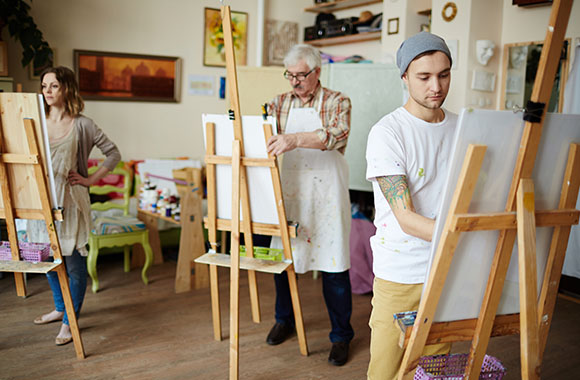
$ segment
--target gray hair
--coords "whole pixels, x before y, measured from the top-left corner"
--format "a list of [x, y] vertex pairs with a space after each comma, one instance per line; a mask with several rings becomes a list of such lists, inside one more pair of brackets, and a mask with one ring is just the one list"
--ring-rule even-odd
[[322, 63], [320, 53], [317, 49], [309, 45], [305, 44], [296, 44], [288, 51], [284, 59], [284, 63], [285, 67], [292, 66], [297, 64], [303, 59], [311, 70], [312, 70], [321, 66]]

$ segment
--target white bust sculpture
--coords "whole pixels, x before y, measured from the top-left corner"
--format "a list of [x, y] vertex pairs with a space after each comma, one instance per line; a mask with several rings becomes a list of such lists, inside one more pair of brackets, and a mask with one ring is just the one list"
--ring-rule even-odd
[[495, 45], [492, 40], [476, 40], [476, 53], [478, 62], [482, 65], [485, 66], [493, 55], [494, 55], [494, 51]]
[[510, 63], [512, 68], [517, 69], [521, 68], [522, 64], [527, 61], [528, 50], [528, 46], [517, 46], [515, 47], [511, 47], [510, 50]]

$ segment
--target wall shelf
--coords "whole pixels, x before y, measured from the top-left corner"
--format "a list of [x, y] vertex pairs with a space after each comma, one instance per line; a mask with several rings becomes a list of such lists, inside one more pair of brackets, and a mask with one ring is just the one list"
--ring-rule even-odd
[[306, 41], [304, 43], [318, 47], [344, 44], [368, 41], [379, 40], [381, 39], [381, 31], [377, 31], [373, 32], [359, 33], [350, 35], [335, 37]]
[[384, 0], [336, 0], [336, 1], [324, 3], [321, 3], [311, 7], [305, 8], [304, 11], [309, 12], [317, 13], [326, 12], [330, 12], [353, 8], [382, 2]]

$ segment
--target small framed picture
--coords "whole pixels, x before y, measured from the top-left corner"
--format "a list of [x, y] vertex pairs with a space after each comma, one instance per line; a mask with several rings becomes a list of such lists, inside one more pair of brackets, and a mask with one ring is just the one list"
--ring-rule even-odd
[[392, 18], [388, 19], [387, 27], [387, 31], [388, 35], [398, 34], [399, 30], [399, 19], [398, 17], [396, 18]]
[[472, 78], [471, 89], [481, 91], [493, 92], [495, 87], [495, 81], [496, 77], [495, 73], [486, 71], [474, 70]]
[[[221, 14], [220, 9], [204, 8], [204, 37], [203, 66], [226, 67], [225, 50], [225, 45]], [[232, 36], [236, 63], [243, 66], [247, 64], [248, 15], [249, 13], [231, 11]]]

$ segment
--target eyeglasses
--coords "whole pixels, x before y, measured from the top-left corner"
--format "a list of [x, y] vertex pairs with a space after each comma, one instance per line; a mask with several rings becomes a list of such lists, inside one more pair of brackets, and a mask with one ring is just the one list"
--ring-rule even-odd
[[287, 71], [289, 70], [285, 70], [283, 74], [284, 78], [288, 80], [295, 79], [299, 81], [305, 81], [308, 76], [309, 75], [317, 69], [315, 68], [313, 69], [307, 73], [303, 74], [304, 73], [299, 73], [295, 75]]

